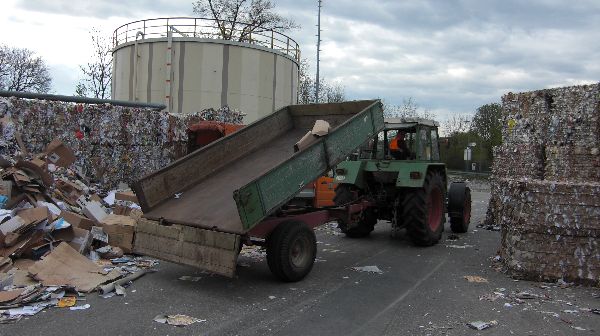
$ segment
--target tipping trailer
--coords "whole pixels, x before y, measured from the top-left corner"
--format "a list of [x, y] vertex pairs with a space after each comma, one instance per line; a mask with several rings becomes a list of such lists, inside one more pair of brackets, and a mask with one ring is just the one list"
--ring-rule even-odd
[[[316, 255], [316, 240], [312, 228], [338, 218], [347, 220], [366, 206], [359, 202], [335, 209], [287, 208], [286, 204], [308, 184], [324, 174], [384, 128], [384, 123], [381, 103], [377, 100], [325, 104], [294, 105], [286, 107], [202, 148], [139, 180], [133, 185], [144, 214], [136, 230], [136, 252], [196, 266], [227, 276], [234, 276], [238, 254], [243, 244], [261, 244], [267, 246], [267, 261], [272, 272], [284, 281], [298, 281], [310, 272]], [[316, 120], [326, 120], [330, 125], [330, 131], [309, 146], [295, 153], [294, 144], [314, 126]]]

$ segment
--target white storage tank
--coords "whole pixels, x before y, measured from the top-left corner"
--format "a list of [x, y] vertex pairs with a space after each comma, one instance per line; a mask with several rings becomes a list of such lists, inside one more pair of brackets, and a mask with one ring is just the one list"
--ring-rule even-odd
[[[297, 102], [297, 95], [300, 54], [298, 44], [288, 36], [272, 31], [255, 32], [242, 38], [236, 37], [230, 40], [223, 40], [213, 27], [214, 20], [195, 18], [162, 18], [137, 21], [126, 24], [116, 29], [114, 33], [112, 97], [116, 99], [144, 102], [165, 103], [168, 111], [174, 113], [190, 113], [209, 108], [217, 109], [225, 105], [238, 109], [245, 113], [244, 123], [249, 123], [280, 108]], [[240, 24], [240, 34], [245, 26]]]

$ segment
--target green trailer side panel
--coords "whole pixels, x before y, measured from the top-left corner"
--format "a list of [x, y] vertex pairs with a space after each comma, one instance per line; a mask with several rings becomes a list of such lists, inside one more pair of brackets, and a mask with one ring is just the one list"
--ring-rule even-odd
[[245, 229], [248, 228], [246, 223], [252, 223], [263, 218], [265, 212], [262, 206], [262, 202], [258, 184], [255, 182], [245, 186], [244, 188], [234, 192], [233, 198], [234, 197], [242, 223]]
[[347, 155], [371, 138], [384, 127], [383, 113], [379, 104], [371, 105], [368, 112], [360, 114], [360, 117], [356, 117], [351, 119], [341, 127], [326, 138], [326, 143], [329, 165], [333, 166], [346, 158]]
[[271, 209], [278, 207], [282, 202], [286, 202], [294, 196], [293, 193], [290, 197], [290, 190], [298, 190], [314, 180], [319, 176], [318, 172], [326, 170], [325, 152], [321, 143], [316, 146], [312, 146], [306, 150], [299, 153], [293, 157], [293, 160], [289, 160], [250, 184], [246, 185], [235, 194], [234, 198], [237, 204], [244, 228], [249, 229], [265, 217]]
[[320, 173], [327, 170], [325, 153], [322, 145], [318, 144], [307, 149], [294, 156], [293, 160], [289, 160], [270, 172], [258, 179], [259, 188], [261, 192], [264, 209], [270, 210], [277, 207], [282, 203], [286, 202], [294, 196], [293, 191], [299, 190], [319, 177]]
[[[243, 227], [248, 230], [291, 199], [306, 185], [320, 176], [344, 159], [357, 148], [384, 128], [382, 108], [379, 100], [374, 102], [350, 118], [318, 141], [256, 179], [235, 192], [234, 197]], [[255, 195], [260, 195], [260, 206], [257, 205]]]

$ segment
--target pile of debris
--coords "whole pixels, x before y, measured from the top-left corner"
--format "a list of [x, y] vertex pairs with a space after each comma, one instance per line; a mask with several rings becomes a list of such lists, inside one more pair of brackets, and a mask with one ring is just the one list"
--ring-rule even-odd
[[23, 316], [36, 314], [47, 307], [69, 307], [73, 309], [86, 309], [89, 305], [74, 306], [83, 299], [84, 294], [97, 290], [106, 296], [124, 294], [124, 286], [149, 271], [157, 264], [155, 260], [124, 255], [132, 252], [134, 231], [137, 220], [142, 215], [135, 196], [131, 191], [113, 191], [106, 193], [97, 185], [92, 184], [74, 168], [75, 156], [72, 150], [59, 140], [53, 140], [42, 154], [18, 158], [0, 157], [0, 323], [16, 322]]
[[600, 236], [600, 84], [543, 90], [516, 94], [509, 93], [503, 97], [503, 144], [496, 149], [492, 174], [492, 196], [485, 225], [502, 227], [502, 242], [501, 255], [507, 270], [513, 276], [535, 280], [562, 280], [597, 284], [600, 277], [600, 247], [598, 243]]
[[219, 109], [209, 109], [189, 114], [177, 115], [151, 109], [116, 106], [108, 104], [78, 104], [65, 102], [15, 98], [0, 98], [0, 126], [2, 130], [0, 140], [0, 154], [13, 157], [19, 154], [27, 155], [29, 151], [36, 153], [42, 151], [49, 142], [57, 138], [73, 149], [80, 172], [96, 180], [105, 188], [116, 188], [119, 183], [131, 183], [146, 174], [164, 167], [173, 161], [187, 154], [188, 146], [188, 127], [202, 120], [215, 120], [241, 124], [244, 113], [226, 106]]

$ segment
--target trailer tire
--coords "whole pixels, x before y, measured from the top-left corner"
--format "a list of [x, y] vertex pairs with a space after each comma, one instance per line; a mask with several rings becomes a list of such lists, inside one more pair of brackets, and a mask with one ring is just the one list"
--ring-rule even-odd
[[456, 183], [451, 183], [448, 195], [448, 212], [450, 219], [451, 230], [455, 233], [466, 233], [469, 227], [471, 215], [471, 197], [470, 188], [468, 188], [464, 182], [460, 182]]
[[413, 243], [420, 246], [430, 246], [435, 244], [440, 240], [445, 220], [444, 211], [445, 189], [444, 180], [439, 172], [435, 171], [430, 171], [427, 175], [423, 187], [409, 190], [402, 202], [402, 210], [403, 218], [406, 224], [407, 233]]
[[267, 239], [267, 260], [269, 268], [274, 275], [280, 279], [287, 282], [293, 282], [298, 281], [305, 277], [312, 269], [316, 255], [316, 239], [314, 231], [301, 221], [289, 221], [279, 224]]

